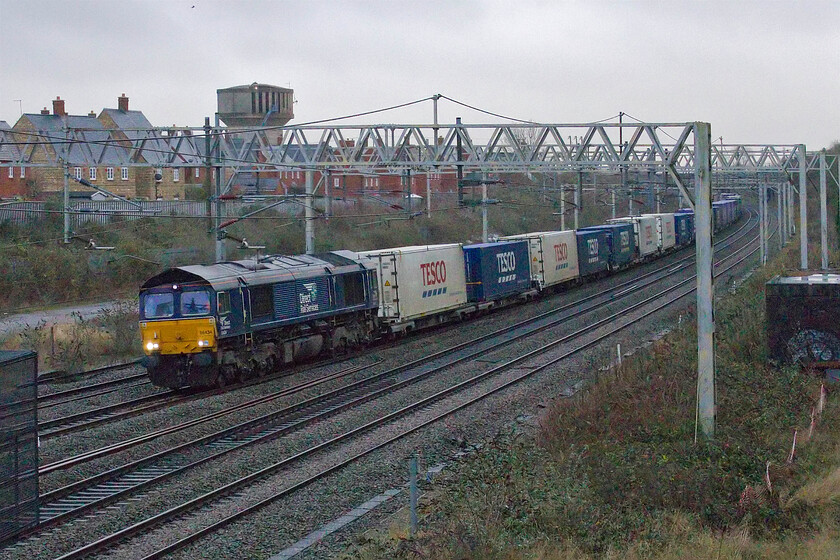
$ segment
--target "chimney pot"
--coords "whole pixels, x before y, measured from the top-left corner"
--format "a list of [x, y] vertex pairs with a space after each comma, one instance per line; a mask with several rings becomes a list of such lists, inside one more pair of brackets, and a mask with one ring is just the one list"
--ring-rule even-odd
[[125, 96], [124, 92], [118, 99], [118, 108], [120, 111], [127, 112], [129, 109], [129, 98]]
[[65, 110], [65, 101], [60, 99], [61, 98], [57, 96], [55, 100], [53, 100], [53, 114], [59, 116], [64, 116], [67, 114]]
[[90, 117], [96, 117], [96, 113], [92, 110], [91, 110], [88, 115]]
[[46, 107], [44, 107], [41, 111], [41, 115], [49, 115], [50, 113], [49, 109]]

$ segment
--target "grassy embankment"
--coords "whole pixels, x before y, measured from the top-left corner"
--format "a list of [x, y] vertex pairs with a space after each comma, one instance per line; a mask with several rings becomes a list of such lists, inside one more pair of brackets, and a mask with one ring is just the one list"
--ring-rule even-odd
[[[212, 262], [215, 250], [206, 219], [163, 217], [88, 226], [75, 233], [78, 238], [69, 245], [62, 244], [62, 215], [52, 213], [44, 222], [22, 228], [0, 223], [0, 285], [0, 309], [9, 312], [34, 307], [123, 299], [131, 301], [144, 281], [169, 266]], [[316, 221], [316, 250], [359, 249], [472, 240], [481, 240], [481, 208], [452, 209], [457, 199], [452, 195], [434, 199], [433, 214], [406, 220], [404, 214], [375, 201], [361, 201], [355, 205], [336, 208], [334, 217]], [[98, 362], [96, 356], [133, 357], [140, 354], [135, 303], [113, 307], [90, 321], [77, 318], [72, 324], [54, 327], [45, 323], [0, 343], [1, 347], [38, 349], [42, 367], [75, 371]], [[489, 196], [503, 202], [489, 208], [490, 231], [500, 235], [559, 228], [558, 196], [535, 187], [515, 186], [492, 186]], [[266, 245], [262, 253], [298, 254], [304, 252], [304, 224], [301, 217], [269, 211], [229, 227], [229, 233], [254, 245]], [[586, 196], [581, 219], [584, 225], [599, 223], [608, 217], [609, 207]], [[250, 258], [255, 252], [239, 249], [234, 241], [227, 244], [228, 259]], [[90, 238], [100, 246], [115, 246], [113, 251], [85, 250]], [[567, 206], [567, 227], [571, 227], [571, 205]]]
[[[763, 283], [775, 274], [797, 273], [799, 242], [792, 242], [764, 269], [759, 269], [733, 296], [717, 299], [717, 430], [715, 440], [695, 443], [696, 329], [689, 323], [608, 373], [573, 399], [557, 398], [541, 418], [540, 429], [534, 436], [497, 437], [481, 451], [448, 469], [422, 499], [420, 534], [408, 539], [402, 521], [388, 531], [367, 534], [345, 558], [421, 558], [475, 560], [619, 558], [659, 559], [682, 558], [734, 559], [751, 558], [837, 558], [840, 543], [840, 408], [835, 387], [830, 387], [826, 408], [810, 428], [822, 381], [812, 373], [767, 364]], [[819, 240], [818, 199], [812, 196], [810, 207], [813, 240]], [[799, 430], [796, 458], [788, 463], [795, 428]], [[810, 263], [820, 263], [817, 243], [810, 248]], [[836, 185], [829, 206], [837, 209]], [[836, 232], [831, 231], [831, 247], [838, 247]], [[836, 248], [830, 261], [840, 262]]]

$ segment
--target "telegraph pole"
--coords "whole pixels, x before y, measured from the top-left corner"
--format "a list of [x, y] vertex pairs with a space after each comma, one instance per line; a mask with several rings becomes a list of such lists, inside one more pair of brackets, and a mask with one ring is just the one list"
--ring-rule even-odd
[[63, 207], [64, 237], [63, 241], [66, 245], [70, 243], [70, 226], [69, 203], [69, 163], [68, 159], [69, 153], [69, 130], [65, 125], [64, 129], [65, 135], [65, 143], [63, 149], [64, 171], [63, 194]]
[[483, 172], [482, 174], [481, 188], [482, 190], [482, 242], [487, 243], [489, 239], [488, 208], [487, 185]]
[[[220, 143], [217, 141], [215, 152], [216, 165], [215, 184], [215, 233], [216, 239], [215, 243], [216, 255], [216, 262], [222, 262], [226, 260], [224, 240], [225, 233], [221, 228], [221, 223], [223, 211], [223, 202], [221, 198], [222, 191], [221, 162]], [[215, 120], [215, 125], [217, 129], [220, 125], [218, 112], [216, 113]]]
[[827, 192], [826, 169], [826, 153], [824, 148], [820, 153], [820, 193], [821, 243], [821, 266], [822, 270], [827, 270], [829, 261], [828, 254], [827, 223]]
[[777, 183], [776, 186], [777, 198], [777, 202], [776, 206], [777, 210], [777, 220], [779, 235], [779, 251], [782, 250], [786, 241], [786, 237], [784, 228], [782, 224], [783, 192], [781, 183]]
[[698, 428], [707, 439], [715, 438], [715, 400], [714, 295], [712, 230], [711, 147], [711, 135], [709, 123], [696, 122], [694, 130], [695, 140], [695, 211], [697, 278], [698, 365], [697, 407]]
[[208, 229], [213, 229], [213, 224], [212, 220], [211, 191], [212, 185], [211, 181], [212, 171], [211, 144], [211, 136], [210, 117], [205, 117], [204, 129], [205, 141], [205, 178], [204, 183], [207, 200], [206, 204], [207, 224]]
[[804, 144], [799, 144], [799, 203], [800, 225], [800, 267], [803, 271], [808, 269], [807, 234], [807, 167], [806, 148]]
[[314, 220], [313, 197], [313, 177], [314, 173], [310, 168], [305, 171], [306, 198], [305, 209], [305, 234], [306, 254], [311, 255], [315, 253], [314, 244]]
[[463, 182], [463, 166], [461, 162], [463, 157], [462, 150], [462, 141], [460, 133], [461, 117], [456, 117], [457, 136], [456, 140], [457, 158], [457, 168], [456, 166], [457, 174], [458, 196], [458, 206], [462, 207], [464, 203]]

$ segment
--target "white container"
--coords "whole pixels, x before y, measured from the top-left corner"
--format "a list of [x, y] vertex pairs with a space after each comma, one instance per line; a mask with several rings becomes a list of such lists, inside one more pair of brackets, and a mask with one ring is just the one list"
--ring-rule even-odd
[[[641, 216], [625, 217], [608, 220], [608, 223], [630, 223], [634, 224], [634, 233], [638, 250], [639, 256], [643, 257], [655, 253], [659, 250], [659, 243], [657, 229], [657, 219], [652, 216]], [[673, 219], [670, 226], [673, 233]]]
[[656, 219], [658, 239], [659, 248], [662, 250], [670, 249], [676, 245], [675, 226], [675, 219], [673, 213], [659, 213], [657, 214], [644, 214], [645, 217], [650, 216]]
[[377, 270], [380, 296], [379, 316], [391, 324], [401, 324], [453, 310], [466, 304], [466, 284], [463, 252], [460, 244], [416, 246], [357, 252], [357, 258], [369, 260]]
[[529, 241], [529, 255], [531, 266], [531, 279], [541, 289], [579, 278], [579, 270], [576, 235], [572, 229], [566, 231], [538, 232], [502, 237], [503, 240], [516, 240], [525, 239]]

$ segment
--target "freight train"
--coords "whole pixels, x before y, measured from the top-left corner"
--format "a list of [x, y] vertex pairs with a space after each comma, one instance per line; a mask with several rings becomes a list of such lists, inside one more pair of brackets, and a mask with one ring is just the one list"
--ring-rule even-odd
[[[484, 310], [537, 296], [544, 291], [618, 271], [695, 242], [693, 211], [683, 211], [619, 218], [606, 224], [567, 231], [547, 231], [508, 236], [492, 243], [426, 245], [356, 252], [347, 250], [311, 255], [274, 255], [245, 260], [171, 268], [147, 280], [139, 291], [140, 328], [145, 355], [143, 362], [154, 385], [171, 388], [221, 386], [278, 370], [283, 365], [365, 346], [382, 338], [463, 318]], [[741, 201], [737, 198], [713, 203], [714, 230], [719, 231], [741, 218]]]

